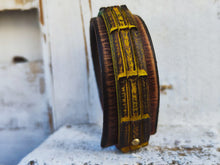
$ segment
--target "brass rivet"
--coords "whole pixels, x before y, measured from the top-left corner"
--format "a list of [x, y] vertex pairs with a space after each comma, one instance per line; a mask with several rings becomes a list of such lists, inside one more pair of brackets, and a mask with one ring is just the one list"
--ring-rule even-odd
[[140, 144], [140, 140], [136, 138], [137, 139], [135, 139], [130, 143], [135, 146]]

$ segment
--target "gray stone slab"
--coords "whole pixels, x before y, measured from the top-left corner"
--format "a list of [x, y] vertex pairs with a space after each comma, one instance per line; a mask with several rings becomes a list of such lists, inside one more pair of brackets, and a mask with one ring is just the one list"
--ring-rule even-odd
[[218, 127], [184, 126], [159, 126], [158, 133], [155, 135], [151, 136], [150, 143], [149, 145], [135, 152], [123, 154], [115, 147], [109, 147], [104, 149], [100, 147], [101, 127], [97, 125], [68, 125], [61, 128], [47, 139], [46, 141], [22, 160], [19, 165], [76, 165], [80, 164], [87, 165], [118, 164], [122, 165], [129, 164], [139, 165], [156, 164], [206, 164], [204, 165], [212, 164], [216, 164], [220, 163], [220, 128]]

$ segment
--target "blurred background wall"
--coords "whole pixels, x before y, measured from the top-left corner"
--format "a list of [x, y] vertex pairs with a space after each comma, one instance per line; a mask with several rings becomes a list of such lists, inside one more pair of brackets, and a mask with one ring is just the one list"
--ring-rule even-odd
[[1, 79], [0, 84], [0, 164], [16, 164], [20, 159], [43, 141], [50, 133], [48, 114], [48, 106], [44, 75], [43, 56], [41, 38], [41, 31], [39, 21], [38, 3], [30, 2], [23, 3], [23, 1], [0, 0], [0, 75]]
[[220, 0], [192, 0], [188, 1], [174, 0], [157, 0], [153, 1], [147, 0], [120, 0], [113, 1], [99, 0], [0, 0], [0, 74], [1, 78], [0, 85], [0, 164], [14, 164], [43, 141], [49, 134], [64, 124], [96, 123], [102, 125], [102, 111], [100, 106], [91, 58], [89, 35], [89, 22], [91, 17], [97, 16], [100, 7], [114, 5], [126, 4], [131, 12], [141, 16], [149, 28], [154, 45], [157, 59], [160, 78], [161, 92], [161, 98], [159, 120], [159, 125], [182, 125], [186, 127], [194, 126], [203, 125], [220, 128], [220, 64]]

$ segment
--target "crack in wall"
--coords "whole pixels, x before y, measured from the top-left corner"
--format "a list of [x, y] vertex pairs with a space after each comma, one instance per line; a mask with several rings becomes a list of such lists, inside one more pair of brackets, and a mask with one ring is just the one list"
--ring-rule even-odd
[[92, 5], [91, 0], [88, 0], [90, 10], [91, 18], [92, 16]]
[[[90, 85], [89, 80], [90, 74], [89, 69], [90, 71], [89, 64], [88, 49], [86, 38], [85, 27], [83, 15], [82, 6], [81, 0], [79, 0], [80, 10], [81, 17], [82, 27], [83, 34], [84, 44], [85, 53], [86, 61], [87, 77], [88, 93], [88, 99], [89, 101], [90, 91]], [[87, 111], [87, 117], [89, 120], [89, 116]]]

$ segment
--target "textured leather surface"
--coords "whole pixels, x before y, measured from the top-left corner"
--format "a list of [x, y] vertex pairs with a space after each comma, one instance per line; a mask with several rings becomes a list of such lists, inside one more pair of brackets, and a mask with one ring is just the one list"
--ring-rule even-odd
[[137, 149], [148, 144], [149, 136], [156, 132], [159, 103], [159, 81], [155, 57], [152, 43], [147, 29], [143, 22], [139, 17], [132, 15], [126, 6], [113, 6], [115, 7], [101, 8], [98, 17], [91, 19], [91, 24], [90, 29], [92, 53], [96, 77], [99, 90], [99, 94], [103, 109], [104, 114], [102, 144], [103, 147], [115, 144], [121, 151], [126, 152]]

